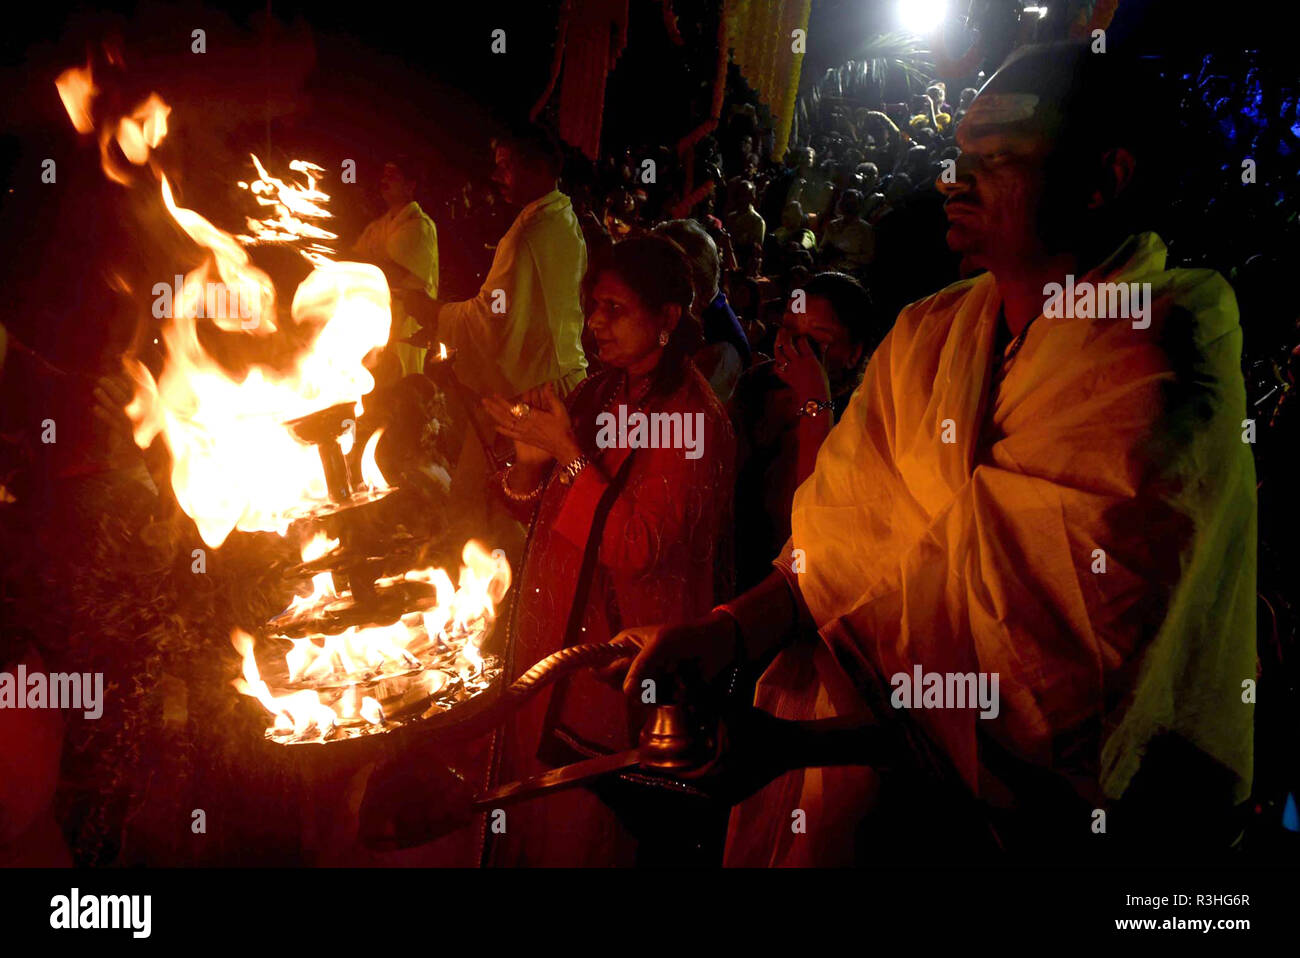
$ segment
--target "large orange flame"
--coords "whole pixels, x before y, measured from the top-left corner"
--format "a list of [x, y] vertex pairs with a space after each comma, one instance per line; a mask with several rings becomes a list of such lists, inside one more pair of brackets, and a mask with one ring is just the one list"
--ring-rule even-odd
[[[204, 347], [199, 335], [200, 323], [208, 320], [226, 335], [266, 338], [278, 330], [276, 291], [269, 277], [254, 265], [241, 242], [195, 211], [178, 205], [168, 176], [157, 173], [162, 202], [180, 228], [209, 254], [204, 262], [186, 275], [177, 296], [166, 281], [155, 285], [155, 314], [161, 318], [166, 360], [157, 382], [140, 362], [127, 363], [137, 390], [127, 411], [133, 422], [136, 442], [144, 448], [161, 433], [173, 457], [172, 482], [180, 506], [194, 519], [206, 544], [219, 547], [233, 530], [284, 532], [296, 510], [327, 497], [317, 453], [291, 436], [284, 422], [339, 403], [356, 402], [375, 385], [363, 358], [387, 343], [391, 321], [390, 293], [383, 272], [371, 264], [332, 261], [318, 241], [335, 236], [306, 222], [329, 214], [322, 205], [329, 198], [315, 186], [319, 166], [296, 160], [290, 168], [307, 176], [307, 186], [298, 187], [271, 176], [255, 155], [252, 160], [260, 178], [250, 187], [260, 200], [273, 192], [277, 217], [274, 236], [246, 237], [247, 241], [308, 239], [313, 245], [302, 252], [317, 267], [298, 285], [290, 311], [295, 326], [316, 332], [288, 368], [255, 363], [235, 375]], [[105, 173], [118, 182], [129, 182], [106, 147], [112, 139], [131, 163], [143, 166], [166, 135], [169, 107], [154, 93], [128, 116], [106, 120], [99, 130]], [[92, 133], [92, 103], [97, 92], [90, 66], [66, 70], [55, 83], [76, 129]]]
[[[208, 545], [219, 548], [233, 530], [286, 532], [296, 515], [328, 498], [317, 449], [296, 439], [286, 423], [327, 407], [354, 402], [358, 417], [374, 381], [363, 360], [387, 343], [391, 321], [390, 292], [382, 270], [370, 264], [335, 261], [326, 242], [338, 237], [313, 222], [329, 217], [328, 195], [319, 189], [321, 167], [297, 159], [289, 167], [304, 180], [293, 184], [271, 174], [254, 154], [251, 159], [258, 178], [241, 184], [270, 215], [247, 219], [249, 234], [233, 237], [196, 211], [179, 205], [168, 177], [151, 158], [167, 134], [170, 108], [154, 93], [128, 115], [94, 120], [97, 90], [90, 65], [65, 70], [55, 84], [76, 130], [98, 136], [103, 170], [114, 182], [130, 184], [133, 173], [121, 160], [156, 174], [163, 206], [181, 230], [206, 253], [202, 263], [182, 278], [174, 274], [152, 288], [166, 359], [157, 380], [138, 360], [126, 364], [137, 388], [127, 411], [141, 448], [162, 436], [173, 457], [171, 480], [177, 499]], [[482, 689], [485, 661], [479, 647], [511, 582], [506, 559], [472, 541], [466, 544], [457, 587], [445, 571], [428, 567], [377, 581], [379, 589], [432, 583], [434, 598], [394, 623], [292, 640], [284, 662], [291, 691], [277, 694], [260, 675], [252, 636], [237, 630], [231, 639], [243, 662], [235, 688], [256, 699], [275, 717], [272, 732], [295, 740], [326, 740], [340, 723], [380, 728], [387, 720], [375, 681], [417, 673], [426, 695], [446, 686]], [[292, 244], [314, 267], [294, 292], [289, 315], [296, 345], [290, 362], [251, 362], [235, 375], [204, 346], [199, 325], [210, 321], [219, 337], [241, 337], [261, 347], [287, 338], [271, 278], [253, 264], [245, 246], [264, 243]], [[295, 597], [287, 612], [312, 610], [320, 604], [342, 601], [330, 572], [313, 575], [311, 595]], [[377, 430], [363, 449], [361, 471], [368, 493], [389, 488], [376, 462]], [[301, 550], [305, 562], [320, 559], [340, 544], [320, 533]], [[348, 429], [339, 442], [349, 452], [354, 433]]]

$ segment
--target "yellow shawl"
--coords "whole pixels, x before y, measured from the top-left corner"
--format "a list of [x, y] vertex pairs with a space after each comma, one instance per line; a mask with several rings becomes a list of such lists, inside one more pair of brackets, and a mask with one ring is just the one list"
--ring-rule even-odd
[[[1253, 457], [1242, 436], [1246, 402], [1240, 366], [1241, 334], [1234, 294], [1220, 275], [1210, 270], [1165, 270], [1166, 250], [1158, 235], [1145, 233], [1132, 238], [1081, 282], [1150, 283], [1150, 326], [1140, 329], [1127, 319], [1038, 318], [994, 397], [989, 394], [1001, 300], [992, 274], [963, 281], [904, 309], [794, 499], [790, 550], [801, 550], [803, 571], [794, 576], [823, 640], [783, 651], [761, 679], [755, 704], [788, 718], [826, 717], [890, 699], [890, 677], [920, 665], [926, 673], [982, 672], [1000, 675], [1000, 713], [982, 720], [977, 709], [918, 709], [910, 714], [974, 793], [998, 805], [1009, 801], [981, 760], [981, 741], [993, 741], [1020, 759], [1070, 778], [1081, 795], [1099, 803], [1122, 796], [1154, 734], [1176, 733], [1237, 775], [1237, 797], [1245, 798], [1251, 778], [1253, 705], [1243, 703], [1243, 682], [1255, 677], [1256, 502]], [[817, 769], [785, 776], [735, 810], [728, 840], [728, 864], [829, 864], [852, 838], [832, 819], [861, 813], [872, 783], [862, 770]], [[792, 833], [790, 816], [797, 807], [807, 815], [808, 834]]]

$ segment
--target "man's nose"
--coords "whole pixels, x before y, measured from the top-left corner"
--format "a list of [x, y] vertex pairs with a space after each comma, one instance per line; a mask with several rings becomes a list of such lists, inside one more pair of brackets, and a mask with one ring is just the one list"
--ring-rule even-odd
[[975, 170], [977, 166], [977, 159], [971, 154], [961, 152], [955, 160], [944, 164], [935, 184], [936, 188], [947, 197], [957, 196], [967, 192], [973, 187]]

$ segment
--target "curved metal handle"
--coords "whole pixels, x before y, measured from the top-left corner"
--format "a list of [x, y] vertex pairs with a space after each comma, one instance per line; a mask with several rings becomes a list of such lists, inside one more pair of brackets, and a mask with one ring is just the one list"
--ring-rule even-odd
[[562, 649], [539, 661], [507, 687], [490, 699], [483, 695], [478, 699], [479, 707], [475, 707], [473, 702], [406, 727], [413, 733], [445, 734], [457, 737], [474, 737], [496, 726], [544, 688], [582, 668], [603, 665], [639, 650], [635, 642], [625, 639], [617, 642], [584, 644]]
[[629, 653], [638, 651], [639, 646], [631, 640], [624, 639], [606, 643], [596, 643], [573, 646], [558, 651], [539, 661], [512, 683], [503, 693], [502, 706], [508, 702], [516, 706], [550, 684], [582, 668], [607, 664]]

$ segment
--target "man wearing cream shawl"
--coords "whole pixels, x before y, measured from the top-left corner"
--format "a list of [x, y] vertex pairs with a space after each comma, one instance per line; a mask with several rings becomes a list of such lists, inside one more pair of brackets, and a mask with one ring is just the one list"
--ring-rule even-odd
[[[1120, 90], [1136, 88], [1116, 54], [1063, 44], [1021, 49], [987, 82], [957, 131], [962, 156], [940, 180], [950, 224], [947, 238], [970, 277], [903, 309], [793, 500], [792, 536], [768, 579], [698, 622], [627, 630], [642, 647], [624, 681], [629, 694], [689, 663], [708, 675], [742, 660], [766, 664], [754, 704], [782, 718], [860, 717], [897, 729], [936, 793], [951, 788], [996, 847], [1044, 852], [1223, 846], [1232, 840], [1234, 808], [1249, 795], [1252, 767], [1256, 536], [1255, 484], [1240, 363], [1242, 333], [1231, 287], [1211, 269], [1167, 269], [1165, 244], [1149, 227], [1152, 189], [1163, 178], [1144, 117], [1124, 117]], [[889, 777], [861, 768], [808, 768], [779, 776], [734, 809], [728, 830], [727, 865], [827, 865], [897, 858], [874, 845]], [[953, 676], [975, 676], [997, 691], [995, 708], [944, 700]], [[947, 681], [934, 697], [905, 688], [931, 674]], [[944, 828], [938, 817], [916, 828], [884, 828], [897, 839]]]

